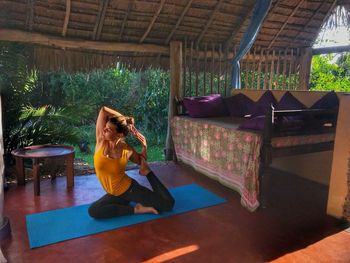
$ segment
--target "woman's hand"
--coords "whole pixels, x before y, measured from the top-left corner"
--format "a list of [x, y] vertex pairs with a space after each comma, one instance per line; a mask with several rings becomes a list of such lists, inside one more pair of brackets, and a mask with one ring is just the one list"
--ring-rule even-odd
[[141, 155], [146, 161], [147, 159], [147, 142], [145, 136], [140, 133], [136, 128], [133, 124], [129, 125], [129, 130], [132, 135], [141, 143], [142, 147]]
[[129, 130], [132, 135], [140, 142], [143, 147], [147, 147], [147, 142], [145, 136], [140, 133], [136, 128], [133, 124], [129, 125]]

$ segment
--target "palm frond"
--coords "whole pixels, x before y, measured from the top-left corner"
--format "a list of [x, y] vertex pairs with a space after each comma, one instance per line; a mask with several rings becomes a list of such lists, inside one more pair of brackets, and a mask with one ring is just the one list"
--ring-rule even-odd
[[324, 29], [334, 29], [345, 26], [346, 27], [349, 29], [350, 29], [350, 4], [346, 4], [348, 5], [340, 5], [335, 8], [326, 22], [323, 26]]

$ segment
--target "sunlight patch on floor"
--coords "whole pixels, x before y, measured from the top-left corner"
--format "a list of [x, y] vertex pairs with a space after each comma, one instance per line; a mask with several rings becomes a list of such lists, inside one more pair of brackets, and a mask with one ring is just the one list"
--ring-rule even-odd
[[173, 250], [169, 252], [164, 253], [158, 256], [157, 256], [145, 261], [142, 262], [144, 263], [156, 263], [165, 262], [189, 253], [191, 253], [199, 249], [199, 246], [197, 245], [191, 245], [189, 246], [188, 246]]

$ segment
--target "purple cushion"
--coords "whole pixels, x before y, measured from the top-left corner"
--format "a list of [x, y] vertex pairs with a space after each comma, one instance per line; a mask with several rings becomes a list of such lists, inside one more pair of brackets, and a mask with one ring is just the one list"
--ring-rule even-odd
[[264, 115], [266, 110], [271, 104], [276, 105], [276, 100], [270, 90], [269, 90], [265, 92], [257, 102], [255, 102], [252, 108], [250, 113], [252, 116], [252, 117]]
[[306, 108], [304, 104], [303, 104], [297, 99], [288, 91], [283, 95], [283, 96], [276, 106], [276, 110], [297, 110], [304, 109]]
[[334, 91], [331, 91], [325, 95], [320, 99], [314, 103], [311, 107], [311, 109], [334, 109], [338, 107], [339, 105], [339, 101], [338, 97]]
[[244, 117], [246, 115], [250, 113], [250, 110], [254, 103], [255, 102], [245, 95], [241, 93], [239, 93], [239, 94], [225, 98], [224, 97], [224, 101], [229, 112], [230, 116], [240, 117]]
[[255, 116], [257, 117], [253, 117], [246, 120], [239, 126], [239, 129], [248, 129], [259, 130], [263, 130], [264, 128], [265, 120], [265, 116]]
[[193, 97], [186, 97], [183, 99], [184, 105], [190, 116], [195, 118], [198, 117], [209, 117], [228, 116], [229, 114], [223, 99], [221, 95], [219, 94], [212, 94], [207, 96]]

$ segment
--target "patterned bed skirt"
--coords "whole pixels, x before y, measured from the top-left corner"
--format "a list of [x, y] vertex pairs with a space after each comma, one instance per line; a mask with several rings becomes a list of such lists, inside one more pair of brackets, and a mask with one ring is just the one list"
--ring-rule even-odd
[[177, 116], [172, 119], [172, 135], [177, 156], [182, 161], [190, 165], [202, 173], [237, 191], [241, 196], [241, 204], [250, 211], [254, 211], [258, 208], [259, 180], [258, 181], [260, 162], [260, 151], [262, 143], [261, 135], [247, 131], [238, 130], [227, 125], [223, 127], [206, 122], [202, 119], [198, 121], [191, 119]]

